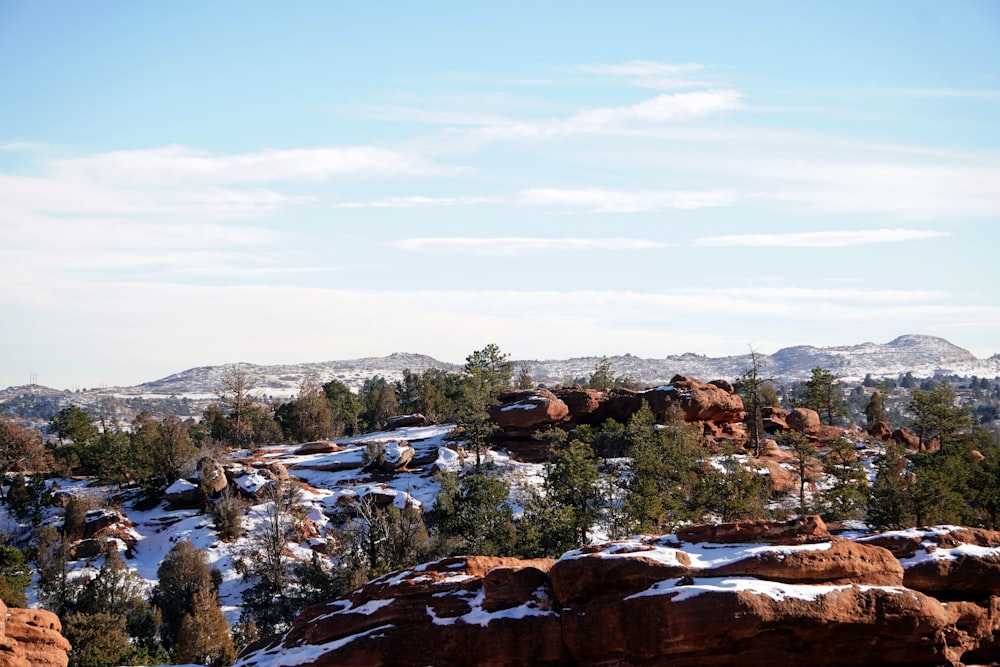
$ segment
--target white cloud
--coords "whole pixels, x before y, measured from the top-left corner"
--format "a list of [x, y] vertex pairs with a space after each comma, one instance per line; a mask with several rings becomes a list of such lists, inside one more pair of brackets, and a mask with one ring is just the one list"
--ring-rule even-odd
[[371, 146], [327, 147], [261, 151], [231, 155], [211, 153], [177, 145], [152, 149], [108, 152], [85, 157], [53, 160], [45, 166], [55, 177], [80, 182], [113, 183], [117, 185], [161, 185], [165, 183], [240, 184], [321, 182], [335, 177], [353, 176], [368, 177], [410, 177], [461, 173], [463, 169], [435, 164], [413, 153]]
[[611, 64], [581, 65], [578, 69], [589, 73], [629, 79], [633, 85], [655, 89], [665, 89], [706, 85], [705, 82], [688, 79], [687, 75], [703, 70], [706, 66], [696, 63], [669, 64], [650, 61], [630, 61], [622, 63]]
[[614, 238], [549, 238], [515, 237], [482, 238], [462, 237], [438, 237], [434, 238], [414, 238], [398, 240], [389, 245], [403, 251], [448, 254], [486, 255], [497, 256], [517, 256], [545, 252], [554, 252], [584, 250], [603, 250], [607, 251], [630, 250], [645, 250], [669, 247], [668, 244], [642, 239]]
[[535, 188], [522, 191], [519, 196], [519, 201], [528, 205], [557, 207], [570, 210], [585, 210], [604, 213], [649, 212], [673, 209], [695, 209], [732, 204], [734, 197], [732, 192], [719, 190], [696, 191], [672, 190], [649, 190], [627, 191], [592, 188], [567, 189], [553, 188]]
[[664, 94], [633, 105], [597, 108], [579, 112], [568, 118], [567, 125], [579, 131], [600, 131], [604, 129], [619, 127], [629, 123], [667, 123], [691, 121], [722, 112], [740, 108], [742, 95], [734, 90], [710, 90], [686, 93]]
[[504, 198], [482, 196], [474, 197], [439, 197], [417, 196], [407, 196], [403, 197], [391, 197], [375, 200], [346, 202], [335, 204], [334, 208], [404, 208], [442, 206], [451, 206], [485, 204], [502, 203]]
[[774, 234], [752, 234], [709, 237], [703, 237], [696, 240], [697, 245], [712, 246], [756, 246], [779, 247], [843, 247], [881, 243], [899, 242], [929, 239], [951, 235], [947, 232], [940, 232], [929, 230], [895, 229], [878, 229], [872, 230], [830, 231]]

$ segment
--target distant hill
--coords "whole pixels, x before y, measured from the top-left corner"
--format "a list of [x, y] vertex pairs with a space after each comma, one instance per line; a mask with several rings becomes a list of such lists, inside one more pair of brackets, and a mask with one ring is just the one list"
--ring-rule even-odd
[[[785, 382], [807, 379], [813, 367], [827, 368], [843, 381], [858, 382], [868, 374], [876, 378], [895, 378], [908, 372], [919, 378], [941, 375], [1000, 377], [1000, 354], [984, 360], [938, 336], [904, 335], [884, 344], [867, 343], [838, 347], [794, 346], [758, 356], [761, 375]], [[208, 401], [214, 400], [223, 373], [237, 364], [193, 368], [133, 387], [121, 387], [71, 392], [36, 386], [10, 387], [0, 392], [0, 414], [14, 412], [43, 419], [72, 402], [96, 413], [122, 416], [146, 408], [155, 413], [199, 414]], [[458, 373], [462, 367], [419, 354], [395, 353], [385, 357], [268, 366], [245, 363], [240, 365], [258, 378], [255, 394], [279, 401], [295, 395], [303, 378], [311, 375], [323, 383], [336, 378], [357, 392], [368, 379], [379, 376], [398, 381], [406, 368], [417, 373], [433, 368]], [[715, 358], [689, 353], [650, 360], [628, 354], [608, 357], [615, 375], [629, 375], [645, 386], [668, 382], [676, 373], [704, 380], [737, 378], [748, 370], [751, 364], [750, 354]], [[526, 365], [535, 382], [553, 385], [588, 377], [601, 357], [580, 357], [563, 360], [517, 360], [517, 366]]]

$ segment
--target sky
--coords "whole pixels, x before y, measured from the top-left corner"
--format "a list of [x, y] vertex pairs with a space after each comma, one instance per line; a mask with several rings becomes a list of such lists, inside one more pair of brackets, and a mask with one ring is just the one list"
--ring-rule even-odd
[[0, 387], [29, 383], [74, 388], [138, 384], [200, 365], [296, 363], [417, 352], [455, 363], [492, 342], [516, 360], [632, 353], [636, 356], [770, 354], [785, 346], [885, 343], [902, 334], [939, 335], [983, 358], [1000, 350], [1000, 3], [988, 1], [690, 2], [172, 2], [152, 3], [0, 0]]

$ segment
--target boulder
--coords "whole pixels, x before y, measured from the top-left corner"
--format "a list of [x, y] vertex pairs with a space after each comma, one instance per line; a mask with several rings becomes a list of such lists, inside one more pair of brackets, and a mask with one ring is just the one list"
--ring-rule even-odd
[[790, 429], [787, 421], [788, 411], [780, 407], [766, 406], [761, 407], [761, 414], [764, 431], [768, 433], [781, 433]]
[[797, 407], [787, 414], [787, 423], [790, 429], [798, 432], [810, 437], [816, 437], [820, 433], [821, 423], [818, 413], [814, 410], [801, 407]]
[[414, 459], [415, 449], [404, 440], [375, 443], [372, 461], [376, 467], [384, 472], [394, 472], [405, 467]]
[[406, 427], [423, 427], [433, 425], [433, 422], [422, 414], [409, 414], [396, 416], [389, 418], [382, 429], [388, 431]]
[[172, 506], [176, 508], [193, 508], [199, 506], [202, 501], [202, 496], [200, 488], [195, 484], [183, 479], [178, 479], [164, 491], [164, 499]]
[[511, 428], [520, 429], [537, 429], [561, 422], [569, 416], [569, 407], [546, 388], [528, 391], [506, 392], [499, 397], [500, 403], [487, 406], [490, 417], [501, 429]]
[[891, 440], [896, 443], [903, 445], [906, 449], [915, 451], [920, 449], [920, 438], [907, 427], [902, 427], [891, 433]]
[[597, 390], [581, 388], [577, 386], [568, 389], [556, 390], [555, 395], [568, 406], [569, 414], [569, 419], [574, 423], [578, 424], [591, 423], [590, 416], [597, 412], [605, 398], [605, 394]]
[[884, 441], [889, 440], [892, 436], [892, 432], [887, 423], [883, 421], [878, 421], [868, 426], [867, 433], [872, 437]]
[[341, 447], [332, 441], [315, 441], [300, 445], [293, 453], [293, 455], [303, 455], [329, 453], [341, 451]]
[[669, 405], [678, 405], [683, 412], [685, 421], [692, 422], [707, 421], [725, 423], [741, 422], [745, 417], [744, 406], [741, 397], [734, 393], [730, 383], [722, 381], [707, 384], [686, 376], [677, 375], [666, 385], [642, 392], [643, 398], [648, 401], [652, 410], [658, 415], [665, 414]]
[[40, 609], [28, 609], [8, 608], [5, 628], [5, 636], [16, 641], [24, 650], [24, 657], [32, 667], [68, 667], [68, 653], [71, 649], [71, 645], [61, 634], [61, 622], [54, 613]]
[[831, 537], [823, 520], [817, 515], [808, 515], [803, 517], [784, 522], [764, 520], [753, 520], [697, 526], [680, 529], [675, 534], [680, 541], [693, 543], [736, 543], [763, 542], [779, 545], [793, 545], [828, 541]]
[[223, 491], [228, 485], [228, 480], [225, 469], [219, 462], [214, 459], [209, 457], [205, 457], [198, 462], [197, 473], [198, 485], [208, 496], [215, 497]]
[[821, 424], [818, 431], [815, 436], [817, 441], [821, 444], [827, 444], [837, 439], [846, 435], [845, 429], [835, 426]]

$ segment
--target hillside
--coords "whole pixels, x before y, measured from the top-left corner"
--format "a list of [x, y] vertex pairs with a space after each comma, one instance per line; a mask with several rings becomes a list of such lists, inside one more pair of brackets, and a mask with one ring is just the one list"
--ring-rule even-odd
[[[895, 378], [908, 372], [919, 378], [941, 375], [975, 376], [991, 378], [1000, 376], [1000, 354], [983, 360], [942, 338], [922, 335], [904, 335], [884, 344], [867, 343], [837, 347], [794, 346], [758, 356], [761, 375], [783, 382], [805, 380], [817, 365], [829, 369], [842, 381], [857, 382], [869, 374], [876, 378]], [[6, 412], [43, 419], [72, 403], [99, 414], [130, 414], [146, 408], [157, 414], [198, 415], [216, 395], [223, 372], [237, 364], [197, 367], [135, 386], [94, 389], [71, 392], [36, 386], [18, 386], [0, 390], [0, 406], [6, 406]], [[239, 364], [258, 379], [255, 395], [280, 401], [295, 396], [303, 379], [311, 376], [323, 383], [335, 378], [358, 392], [367, 380], [380, 375], [391, 381], [400, 380], [406, 368], [418, 374], [430, 368], [459, 373], [461, 366], [414, 353], [396, 353], [383, 357], [276, 365]], [[750, 354], [722, 357], [710, 357], [689, 353], [658, 358], [643, 358], [628, 354], [609, 356], [615, 375], [629, 375], [642, 385], [651, 386], [668, 382], [676, 373], [704, 379], [736, 379], [751, 366]], [[516, 360], [517, 367], [527, 366], [534, 382], [548, 385], [567, 384], [590, 375], [602, 357], [579, 357], [562, 360]]]

